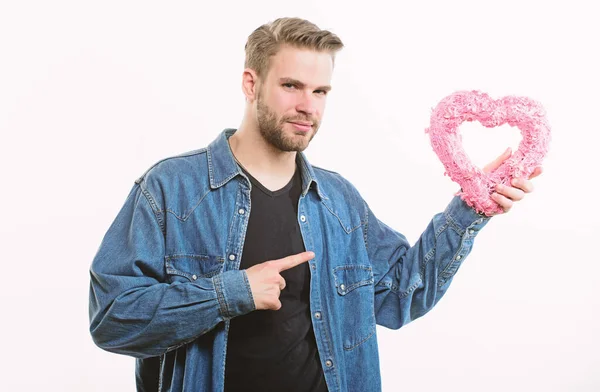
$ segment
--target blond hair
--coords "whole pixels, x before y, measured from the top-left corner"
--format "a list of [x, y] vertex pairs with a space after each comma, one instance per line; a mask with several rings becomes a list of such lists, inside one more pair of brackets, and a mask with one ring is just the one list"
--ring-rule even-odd
[[270, 58], [276, 54], [282, 46], [287, 45], [301, 49], [309, 49], [321, 52], [328, 52], [332, 55], [332, 60], [335, 61], [335, 53], [342, 49], [344, 45], [338, 36], [327, 30], [322, 30], [310, 21], [298, 18], [290, 18], [286, 17], [277, 19], [271, 22], [258, 27], [248, 38], [245, 48], [246, 55], [245, 60], [245, 68], [250, 68], [254, 70], [259, 77], [265, 77], [270, 65]]

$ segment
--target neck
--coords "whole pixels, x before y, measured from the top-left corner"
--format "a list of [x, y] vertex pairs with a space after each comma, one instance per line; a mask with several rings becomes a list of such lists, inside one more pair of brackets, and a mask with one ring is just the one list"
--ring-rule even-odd
[[297, 152], [292, 152], [282, 151], [274, 147], [264, 140], [257, 127], [251, 127], [243, 122], [239, 128], [229, 139], [229, 143], [232, 151], [237, 161], [254, 177], [270, 190], [276, 190], [281, 188], [287, 184], [295, 172], [296, 165], [295, 161]]

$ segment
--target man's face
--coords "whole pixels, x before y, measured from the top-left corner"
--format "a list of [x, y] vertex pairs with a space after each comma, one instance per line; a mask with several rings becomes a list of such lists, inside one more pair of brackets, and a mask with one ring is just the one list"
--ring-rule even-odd
[[269, 144], [282, 151], [303, 151], [317, 132], [325, 109], [326, 95], [330, 89], [330, 84], [333, 68], [332, 56], [328, 53], [289, 47], [283, 47], [277, 54], [271, 58], [270, 69], [258, 88], [257, 93], [256, 108], [258, 125], [262, 136]]

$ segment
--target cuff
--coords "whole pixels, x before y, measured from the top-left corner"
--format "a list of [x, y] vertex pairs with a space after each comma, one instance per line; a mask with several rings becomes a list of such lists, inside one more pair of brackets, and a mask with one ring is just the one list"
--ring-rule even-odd
[[220, 312], [225, 320], [248, 313], [255, 310], [255, 304], [245, 270], [231, 270], [215, 276], [213, 279], [215, 289], [220, 307]]
[[463, 232], [469, 229], [474, 230], [478, 230], [484, 227], [491, 218], [491, 217], [478, 213], [458, 196], [455, 196], [448, 205], [444, 212], [445, 217], [456, 225]]

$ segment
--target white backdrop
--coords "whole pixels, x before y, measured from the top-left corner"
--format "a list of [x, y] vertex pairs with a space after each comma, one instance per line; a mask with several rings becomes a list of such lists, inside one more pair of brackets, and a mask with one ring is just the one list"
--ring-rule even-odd
[[[88, 269], [102, 237], [124, 201], [135, 179], [160, 158], [206, 146], [224, 127], [238, 127], [245, 102], [240, 87], [246, 37], [259, 25], [281, 16], [302, 16], [338, 34], [347, 46], [338, 56], [331, 94], [321, 131], [306, 152], [313, 164], [338, 171], [356, 185], [380, 219], [405, 234], [413, 244], [433, 215], [443, 209], [457, 187], [446, 175], [424, 132], [432, 109], [444, 96], [461, 89], [478, 89], [496, 98], [506, 95], [526, 95], [545, 105], [553, 128], [552, 148], [544, 163], [545, 173], [534, 181], [536, 190], [506, 215], [495, 217], [476, 239], [474, 250], [458, 273], [450, 290], [431, 313], [398, 331], [378, 328], [384, 391], [600, 391], [600, 276], [597, 154], [600, 75], [599, 45], [600, 29], [592, 1], [364, 1], [270, 1], [168, 2], [144, 1], [1, 1], [0, 9], [0, 154], [2, 222], [0, 236], [4, 265], [1, 286], [2, 391], [134, 391], [134, 359], [108, 353], [94, 346], [88, 331]], [[462, 126], [466, 148], [475, 162], [483, 165], [520, 140], [518, 129], [507, 126], [489, 130], [476, 123]]]

